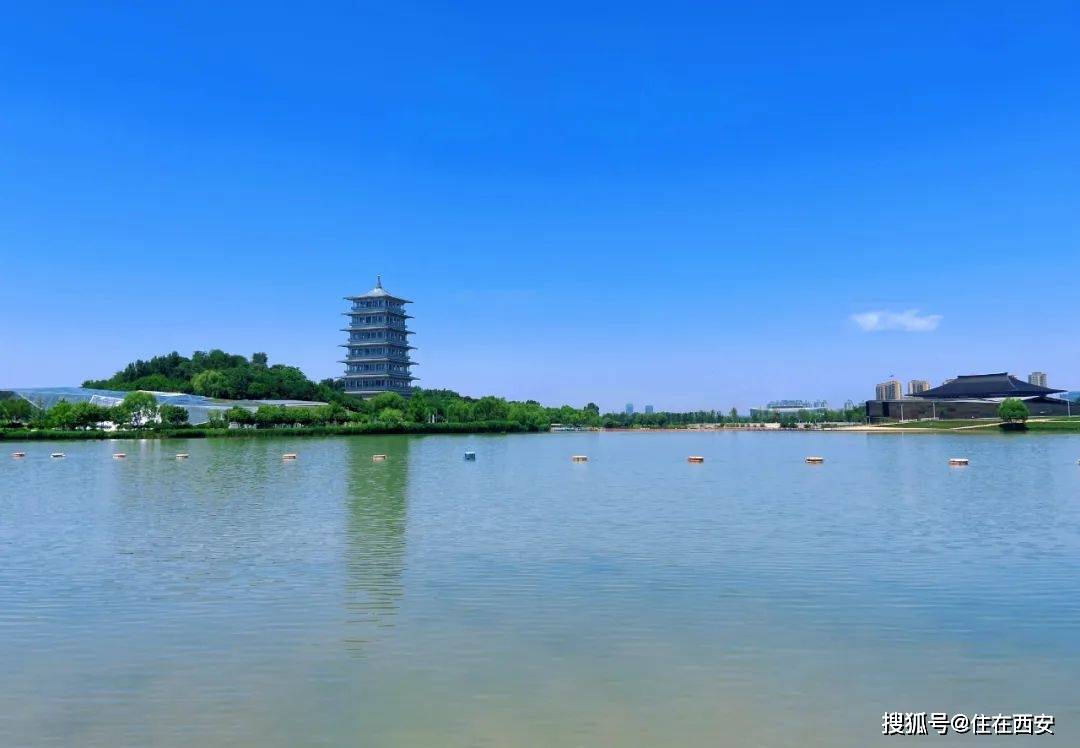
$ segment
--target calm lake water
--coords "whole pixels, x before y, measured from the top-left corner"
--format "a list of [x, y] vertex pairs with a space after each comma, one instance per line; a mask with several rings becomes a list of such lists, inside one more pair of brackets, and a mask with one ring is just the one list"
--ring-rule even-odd
[[[3, 445], [0, 485], [0, 746], [339, 746], [864, 746], [881, 742], [952, 743], [952, 738], [882, 738], [882, 712], [1051, 713], [1057, 717], [1057, 745], [1080, 745], [1080, 438], [1074, 436], [618, 433], [612, 434], [247, 439]], [[948, 468], [951, 455], [971, 458], [968, 468]], [[822, 467], [802, 463], [808, 453], [827, 457]], [[587, 465], [568, 461], [576, 452], [591, 456]], [[706, 456], [702, 466], [685, 463], [689, 454]], [[1020, 741], [966, 736], [966, 741]]]

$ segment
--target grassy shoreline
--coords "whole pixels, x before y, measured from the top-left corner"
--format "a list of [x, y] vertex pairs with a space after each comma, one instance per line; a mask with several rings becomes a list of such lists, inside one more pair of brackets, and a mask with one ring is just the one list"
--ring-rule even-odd
[[[932, 420], [930, 421], [911, 421], [867, 426], [864, 431], [879, 430], [892, 432], [903, 431], [947, 433], [1003, 433], [1002, 422], [995, 420]], [[1036, 432], [1057, 433], [1080, 433], [1080, 416], [1066, 417], [1065, 416], [1029, 419], [1026, 423], [1026, 428], [1012, 433]]]

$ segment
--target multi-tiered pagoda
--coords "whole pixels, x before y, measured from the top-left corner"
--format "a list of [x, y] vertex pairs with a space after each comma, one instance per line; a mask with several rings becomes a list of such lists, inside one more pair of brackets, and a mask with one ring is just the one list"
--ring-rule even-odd
[[350, 320], [344, 331], [348, 333], [346, 358], [341, 362], [347, 365], [344, 379], [345, 393], [368, 397], [384, 392], [397, 392], [403, 395], [409, 395], [413, 378], [411, 374], [408, 337], [411, 333], [406, 326], [406, 320], [410, 318], [403, 307], [410, 301], [392, 295], [383, 289], [379, 275], [375, 288], [360, 296], [344, 297], [353, 304], [345, 314]]

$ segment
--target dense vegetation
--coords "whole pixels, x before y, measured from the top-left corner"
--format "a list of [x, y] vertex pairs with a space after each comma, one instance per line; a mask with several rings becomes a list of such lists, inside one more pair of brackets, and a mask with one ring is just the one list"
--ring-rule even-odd
[[[176, 352], [131, 363], [109, 379], [85, 381], [84, 387], [129, 391], [121, 404], [111, 407], [82, 402], [61, 402], [46, 411], [20, 398], [0, 400], [0, 428], [62, 432], [96, 432], [108, 426], [122, 431], [170, 433], [196, 429], [209, 434], [230, 430], [285, 428], [302, 429], [347, 429], [433, 431], [464, 426], [471, 430], [543, 430], [554, 424], [575, 427], [639, 428], [681, 427], [693, 424], [740, 424], [748, 422], [733, 409], [725, 413], [715, 410], [678, 413], [667, 412], [602, 415], [595, 402], [578, 409], [569, 405], [547, 407], [534, 400], [512, 401], [493, 396], [474, 398], [448, 390], [414, 389], [408, 399], [396, 393], [384, 393], [368, 400], [346, 395], [335, 380], [311, 381], [296, 367], [269, 364], [265, 353], [256, 353], [249, 358], [215, 349], [208, 352], [196, 351], [189, 358]], [[253, 410], [236, 406], [224, 412], [212, 413], [209, 423], [195, 428], [187, 424], [188, 413], [182, 406], [160, 405], [146, 390], [189, 393], [234, 400], [292, 399], [325, 402], [319, 407], [288, 407], [265, 404]], [[753, 420], [787, 424], [862, 420], [862, 409], [821, 412], [805, 411], [795, 415], [761, 416]]]
[[216, 348], [209, 352], [195, 351], [189, 359], [176, 352], [131, 363], [108, 379], [85, 381], [83, 387], [132, 391], [139, 390], [192, 393], [216, 398], [237, 399], [286, 399], [319, 400], [327, 384], [318, 385], [308, 379], [299, 368], [277, 364], [270, 366], [266, 353], [254, 353], [250, 360], [241, 355], [229, 354]]

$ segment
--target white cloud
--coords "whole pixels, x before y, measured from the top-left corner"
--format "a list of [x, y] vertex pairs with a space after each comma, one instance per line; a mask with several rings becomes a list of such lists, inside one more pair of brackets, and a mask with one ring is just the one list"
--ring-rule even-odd
[[884, 310], [875, 310], [852, 315], [851, 320], [864, 332], [872, 332], [892, 330], [907, 332], [928, 332], [936, 330], [943, 316], [936, 314], [920, 314], [918, 309], [911, 309], [900, 312], [896, 312]]

